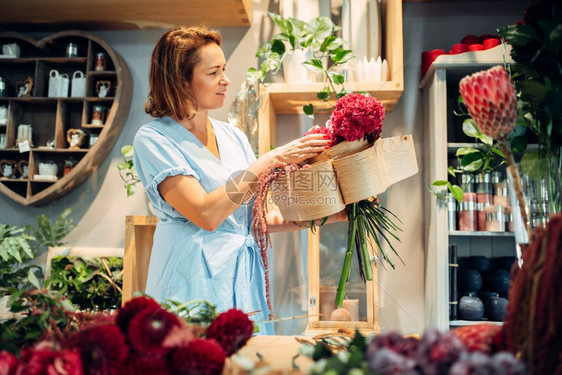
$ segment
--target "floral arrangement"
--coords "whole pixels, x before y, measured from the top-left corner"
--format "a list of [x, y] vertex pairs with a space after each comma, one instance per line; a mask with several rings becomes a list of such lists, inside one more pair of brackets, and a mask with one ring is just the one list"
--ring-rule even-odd
[[18, 358], [17, 353], [6, 351], [0, 352], [0, 373], [5, 374], [47, 374], [51, 375], [114, 374], [220, 374], [225, 364], [226, 358], [239, 350], [253, 334], [253, 325], [246, 314], [239, 310], [232, 309], [217, 315], [214, 307], [205, 301], [194, 301], [182, 304], [176, 303], [161, 305], [154, 300], [145, 296], [132, 299], [117, 311], [116, 315], [95, 314], [83, 320], [78, 329], [52, 337], [42, 336], [40, 340], [32, 345], [22, 348]]
[[519, 375], [526, 374], [526, 366], [515, 358], [513, 354], [506, 351], [500, 326], [488, 324], [463, 327], [442, 333], [434, 328], [427, 329], [420, 338], [412, 336], [404, 336], [395, 331], [384, 332], [369, 339], [356, 332], [354, 336], [348, 335], [344, 344], [340, 342], [341, 337], [322, 336], [312, 342], [305, 341], [299, 352], [312, 358], [314, 362], [310, 369], [310, 374], [343, 373], [353, 373], [386, 375], [395, 374], [446, 374], [465, 375], [478, 373], [487, 374], [504, 374]]
[[[336, 295], [336, 304], [341, 307], [346, 293], [346, 285], [349, 278], [352, 256], [355, 248], [359, 260], [360, 274], [364, 281], [373, 279], [371, 264], [372, 260], [368, 248], [368, 240], [373, 240], [376, 244], [382, 260], [387, 261], [394, 269], [394, 264], [382, 246], [385, 241], [398, 256], [390, 241], [390, 237], [399, 240], [394, 232], [400, 230], [391, 218], [399, 220], [396, 216], [382, 206], [377, 198], [373, 197], [348, 205], [346, 209], [349, 221], [347, 249]], [[374, 97], [353, 92], [338, 99], [327, 126], [314, 126], [305, 134], [324, 134], [326, 138], [330, 140], [329, 147], [332, 147], [344, 141], [351, 142], [358, 140], [366, 140], [374, 143], [380, 136], [385, 113], [382, 103]], [[267, 247], [270, 243], [267, 228], [266, 216], [267, 210], [266, 197], [272, 183], [279, 175], [288, 175], [299, 168], [307, 168], [308, 164], [300, 165], [288, 165], [284, 163], [277, 163], [272, 165], [261, 175], [258, 185], [254, 210], [254, 221], [253, 230], [262, 250], [262, 256], [267, 266]], [[311, 221], [311, 230], [316, 225], [324, 223], [327, 218]], [[267, 284], [267, 268], [266, 270], [266, 286]]]

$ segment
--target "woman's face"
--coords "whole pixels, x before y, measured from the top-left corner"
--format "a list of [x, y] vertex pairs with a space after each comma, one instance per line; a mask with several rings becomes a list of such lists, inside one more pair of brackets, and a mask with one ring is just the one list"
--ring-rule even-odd
[[223, 106], [226, 95], [227, 87], [231, 82], [225, 74], [226, 64], [224, 54], [220, 46], [214, 43], [211, 43], [200, 48], [198, 52], [200, 56], [200, 62], [194, 67], [191, 85], [198, 105], [198, 110], [209, 110], [219, 108]]

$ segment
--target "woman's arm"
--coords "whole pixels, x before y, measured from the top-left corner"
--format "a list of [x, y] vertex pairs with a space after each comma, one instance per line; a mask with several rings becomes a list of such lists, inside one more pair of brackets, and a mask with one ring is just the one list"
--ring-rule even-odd
[[241, 197], [249, 198], [254, 192], [259, 177], [273, 162], [298, 163], [315, 156], [324, 150], [329, 141], [321, 134], [311, 134], [279, 147], [261, 156], [245, 171], [239, 175], [239, 179], [233, 179], [223, 186], [209, 193], [205, 191], [196, 178], [191, 176], [179, 175], [168, 177], [158, 185], [158, 190], [163, 198], [180, 213], [196, 225], [208, 231], [213, 231], [245, 201]]

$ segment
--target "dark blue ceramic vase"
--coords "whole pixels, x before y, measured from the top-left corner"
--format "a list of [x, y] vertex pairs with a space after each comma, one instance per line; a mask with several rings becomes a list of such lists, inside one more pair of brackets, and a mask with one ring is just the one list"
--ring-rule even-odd
[[503, 321], [507, 310], [508, 299], [501, 297], [496, 293], [492, 293], [484, 301], [484, 306], [485, 316], [491, 321]]
[[479, 320], [483, 318], [484, 314], [484, 305], [482, 301], [476, 295], [476, 293], [469, 293], [469, 295], [462, 297], [459, 302], [458, 309], [458, 314], [461, 319], [466, 320]]
[[481, 273], [488, 272], [491, 268], [491, 263], [490, 259], [484, 256], [471, 256], [467, 258], [466, 263], [466, 268], [467, 268], [479, 271]]
[[457, 288], [459, 292], [478, 292], [482, 287], [483, 282], [481, 274], [476, 270], [459, 267], [457, 277]]
[[488, 272], [484, 275], [484, 281], [488, 290], [498, 293], [502, 297], [507, 297], [509, 289], [510, 283], [510, 273], [504, 270], [495, 269]]

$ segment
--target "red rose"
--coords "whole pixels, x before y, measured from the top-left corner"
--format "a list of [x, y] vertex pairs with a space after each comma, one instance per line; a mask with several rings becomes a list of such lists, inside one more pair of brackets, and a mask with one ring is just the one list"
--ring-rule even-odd
[[220, 314], [212, 323], [207, 330], [206, 334], [207, 338], [214, 339], [221, 345], [227, 356], [229, 356], [236, 352], [242, 347], [243, 347], [253, 334], [253, 324], [246, 314], [240, 310], [236, 309], [232, 309]]

